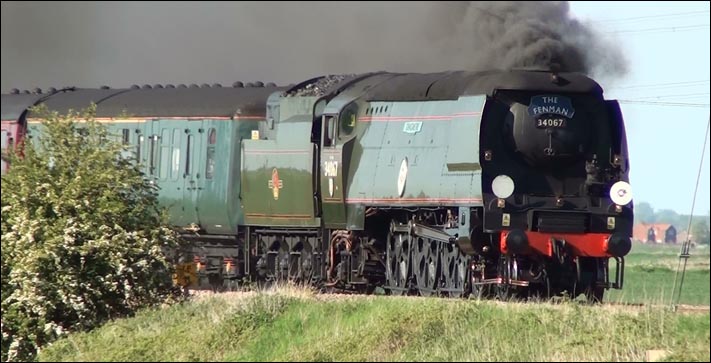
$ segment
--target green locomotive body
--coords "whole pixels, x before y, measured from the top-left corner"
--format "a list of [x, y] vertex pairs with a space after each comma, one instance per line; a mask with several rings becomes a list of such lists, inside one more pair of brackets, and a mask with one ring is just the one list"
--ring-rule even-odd
[[[42, 99], [53, 110], [84, 107], [91, 101], [97, 103], [97, 115], [131, 150], [149, 178], [159, 185], [161, 203], [168, 208], [171, 224], [193, 242], [192, 254], [202, 281], [219, 286], [237, 286], [245, 280], [266, 282], [288, 279], [333, 288], [368, 292], [379, 286], [394, 294], [446, 295], [485, 294], [551, 295], [565, 290], [601, 299], [605, 288], [622, 288], [624, 256], [629, 250], [633, 214], [628, 179], [628, 161], [622, 116], [614, 101], [605, 101], [598, 83], [580, 74], [533, 71], [494, 71], [417, 74], [376, 73], [317, 77], [287, 88], [261, 87], [226, 87], [101, 90], [65, 90]], [[608, 259], [618, 261], [615, 279], [609, 277]], [[30, 135], [39, 132], [29, 115]]]

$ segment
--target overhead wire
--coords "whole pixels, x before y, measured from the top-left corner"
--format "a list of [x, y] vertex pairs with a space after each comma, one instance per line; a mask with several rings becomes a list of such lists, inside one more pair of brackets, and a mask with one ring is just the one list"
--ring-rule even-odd
[[707, 108], [711, 105], [707, 103], [697, 103], [675, 102], [654, 101], [636, 100], [622, 99], [618, 99], [618, 102], [625, 104], [630, 104], [653, 105], [661, 106], [682, 107], [698, 107]]
[[[680, 300], [688, 259], [690, 256], [690, 244], [691, 224], [693, 219], [695, 204], [697, 196], [699, 183], [701, 176], [706, 147], [708, 141], [709, 131], [711, 127], [711, 117], [709, 117], [709, 121], [707, 123], [707, 127], [705, 135], [704, 144], [701, 153], [701, 157], [692, 203], [691, 211], [687, 228], [687, 235], [681, 249], [673, 286], [672, 293], [671, 307], [674, 312], [676, 310]], [[677, 284], [677, 277], [679, 274], [679, 270], [682, 263], [683, 259], [683, 266], [680, 279], [678, 293], [676, 288]]]
[[645, 16], [625, 18], [615, 19], [598, 20], [593, 22], [601, 23], [605, 23], [616, 22], [614, 23], [623, 22], [634, 22], [645, 21], [648, 19], [652, 19], [667, 18], [686, 17], [696, 15], [707, 14], [711, 11], [696, 11], [680, 13], [668, 14], [664, 14]]
[[696, 25], [673, 26], [653, 28], [639, 29], [631, 29], [608, 31], [602, 33], [609, 34], [620, 34], [643, 33], [661, 33], [674, 32], [687, 31], [697, 29], [707, 28], [711, 26], [711, 24], [694, 24]]

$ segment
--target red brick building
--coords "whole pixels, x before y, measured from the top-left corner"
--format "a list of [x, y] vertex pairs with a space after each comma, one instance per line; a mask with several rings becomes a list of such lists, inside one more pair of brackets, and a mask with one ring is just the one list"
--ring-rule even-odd
[[634, 225], [633, 234], [633, 240], [645, 243], [677, 243], [680, 239], [676, 228], [672, 224], [658, 223], [650, 224], [642, 223]]

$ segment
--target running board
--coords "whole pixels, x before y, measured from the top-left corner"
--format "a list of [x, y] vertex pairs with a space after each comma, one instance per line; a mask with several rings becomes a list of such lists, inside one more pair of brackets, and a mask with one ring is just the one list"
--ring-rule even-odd
[[454, 237], [446, 233], [436, 229], [422, 225], [412, 223], [412, 230], [415, 235], [447, 243], [454, 241]]

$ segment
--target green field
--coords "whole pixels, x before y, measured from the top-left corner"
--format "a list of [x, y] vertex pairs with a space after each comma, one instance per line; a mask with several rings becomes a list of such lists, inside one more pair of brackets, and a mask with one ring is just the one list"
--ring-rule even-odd
[[[670, 304], [671, 296], [679, 258], [680, 246], [634, 244], [632, 250], [626, 259], [625, 276], [623, 290], [608, 290], [605, 301], [657, 304]], [[697, 246], [691, 249], [680, 300], [680, 304], [705, 305], [710, 305], [711, 300], [710, 277], [710, 255], [708, 246]], [[677, 278], [677, 285], [680, 280], [681, 274]]]

